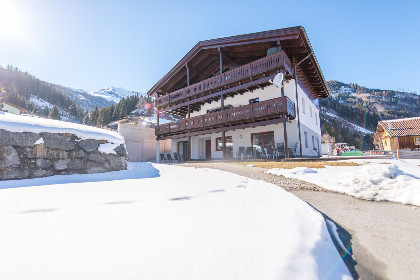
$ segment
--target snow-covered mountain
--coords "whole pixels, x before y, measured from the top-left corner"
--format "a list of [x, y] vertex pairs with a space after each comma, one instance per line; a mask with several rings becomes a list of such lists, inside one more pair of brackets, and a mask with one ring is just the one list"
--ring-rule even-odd
[[86, 92], [88, 94], [96, 97], [100, 97], [106, 100], [114, 103], [118, 103], [122, 98], [128, 97], [134, 95], [147, 96], [143, 93], [133, 91], [129, 91], [122, 88], [113, 87], [109, 87], [109, 88]]
[[100, 108], [110, 106], [119, 102], [122, 98], [126, 98], [133, 95], [146, 96], [144, 93], [126, 90], [122, 88], [112, 87], [107, 88], [93, 91], [86, 91], [82, 89], [75, 89], [59, 85], [52, 85], [63, 91], [67, 96], [73, 100], [80, 106], [90, 111], [96, 107]]

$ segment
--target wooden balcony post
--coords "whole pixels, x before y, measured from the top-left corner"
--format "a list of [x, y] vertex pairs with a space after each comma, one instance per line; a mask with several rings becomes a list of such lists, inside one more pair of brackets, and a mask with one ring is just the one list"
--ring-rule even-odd
[[[188, 158], [190, 162], [191, 160], [191, 137], [189, 134], [188, 139]], [[188, 113], [187, 115], [189, 120], [190, 118], [190, 106], [188, 103]], [[190, 133], [190, 131], [187, 132]]]
[[219, 63], [220, 69], [219, 73], [221, 74], [223, 73], [223, 69], [222, 66], [223, 68], [222, 61], [222, 54], [221, 49], [222, 48], [218, 47], [219, 57]]
[[[282, 116], [284, 121], [283, 121], [284, 139], [284, 146], [286, 158], [289, 158], [288, 140], [287, 131], [287, 127], [286, 127], [288, 119], [287, 115], [287, 98], [285, 97], [284, 88], [284, 81], [283, 79], [281, 86], [281, 95], [283, 99], [282, 101], [283, 105], [282, 107], [286, 107], [286, 111], [285, 113], [283, 109]], [[286, 102], [286, 104], [283, 103]], [[285, 104], [286, 106], [284, 106]]]
[[189, 69], [188, 64], [185, 64], [187, 73], [187, 88], [190, 84], [190, 82]]
[[[222, 139], [223, 147], [222, 145], [223, 154], [223, 158], [225, 161], [226, 157], [226, 139], [225, 132], [223, 129], [222, 134]], [[222, 93], [221, 96], [221, 112], [224, 113], [224, 97]]]

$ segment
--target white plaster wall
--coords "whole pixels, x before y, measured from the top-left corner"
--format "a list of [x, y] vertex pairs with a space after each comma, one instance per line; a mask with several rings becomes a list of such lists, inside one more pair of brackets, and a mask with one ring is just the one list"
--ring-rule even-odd
[[[313, 150], [312, 141], [312, 136], [319, 141], [320, 146], [321, 133], [319, 115], [319, 110], [298, 84], [299, 114], [301, 124], [302, 152], [303, 156], [318, 156], [317, 151]], [[239, 147], [247, 147], [251, 146], [251, 133], [274, 131], [275, 143], [284, 142], [283, 131], [283, 123], [265, 126], [258, 126], [254, 128], [249, 128], [226, 132], [226, 136], [232, 136], [233, 146], [233, 153], [237, 152]], [[279, 97], [281, 97], [281, 89], [271, 85], [264, 88], [227, 98], [224, 101], [225, 105], [231, 105], [235, 107], [249, 104], [250, 99], [258, 98], [263, 101]], [[220, 159], [224, 156], [222, 151], [216, 151], [216, 138], [221, 137], [221, 132], [207, 135], [193, 136], [192, 141], [191, 153], [192, 159], [205, 159], [205, 143], [204, 139], [211, 139], [212, 159]], [[297, 118], [287, 123], [287, 130], [289, 147], [297, 146], [297, 153], [299, 153], [299, 142]], [[294, 79], [284, 83], [285, 95], [296, 104], [295, 85]], [[191, 118], [199, 115], [206, 114], [208, 110], [220, 107], [222, 103], [218, 100], [202, 106], [200, 111], [191, 113]], [[187, 141], [189, 138], [173, 139], [172, 152], [176, 152], [178, 141]], [[304, 132], [307, 131], [308, 139], [308, 147], [305, 146]], [[304, 98], [305, 108], [305, 114], [302, 105], [302, 98]], [[312, 116], [310, 113], [312, 107]]]
[[[319, 143], [319, 149], [321, 149], [321, 131], [319, 115], [319, 109], [315, 105], [305, 93], [298, 83], [298, 90], [299, 114], [293, 122], [295, 128], [296, 134], [294, 142], [299, 142], [298, 129], [298, 117], [300, 118], [301, 128], [302, 150], [302, 156], [318, 156], [318, 152], [313, 149], [312, 142], [312, 136], [314, 136], [316, 142], [318, 139]], [[291, 100], [295, 103], [295, 109], [297, 114], [297, 103], [296, 99], [295, 86], [295, 80], [293, 79], [285, 83], [285, 95]], [[305, 132], [307, 132], [308, 138], [308, 147], [305, 146], [305, 137], [304, 139]], [[304, 106], [302, 103], [302, 97], [304, 100]], [[315, 143], [315, 147], [318, 148], [318, 145]], [[299, 153], [299, 146], [296, 152]], [[312, 116], [311, 113], [311, 108], [312, 110]], [[292, 136], [287, 135], [291, 138]]]
[[[281, 90], [273, 85], [269, 85], [263, 89], [258, 89], [251, 92], [247, 92], [242, 95], [234, 95], [236, 96], [226, 98], [224, 101], [225, 106], [230, 105], [237, 107], [243, 105], [248, 105], [250, 99], [258, 98], [263, 101], [275, 98], [281, 97]], [[214, 101], [210, 103], [207, 103], [202, 106], [200, 111], [195, 112], [191, 113], [191, 117], [202, 115], [207, 113], [207, 110], [221, 107], [221, 100], [217, 101]]]

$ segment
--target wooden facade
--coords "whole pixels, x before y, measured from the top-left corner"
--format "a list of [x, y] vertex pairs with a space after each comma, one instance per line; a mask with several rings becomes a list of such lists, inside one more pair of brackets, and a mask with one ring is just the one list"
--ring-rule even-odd
[[399, 119], [394, 120], [380, 121], [377, 128], [376, 135], [380, 140], [382, 145], [382, 149], [386, 151], [393, 151], [405, 149], [416, 150], [420, 150], [420, 117], [415, 118]]

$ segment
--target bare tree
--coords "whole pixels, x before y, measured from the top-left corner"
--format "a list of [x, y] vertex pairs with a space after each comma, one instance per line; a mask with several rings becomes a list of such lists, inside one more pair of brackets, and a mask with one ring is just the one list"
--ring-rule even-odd
[[335, 143], [336, 139], [335, 141], [335, 137], [330, 136], [328, 133], [326, 133], [322, 135], [321, 138], [321, 143]]

